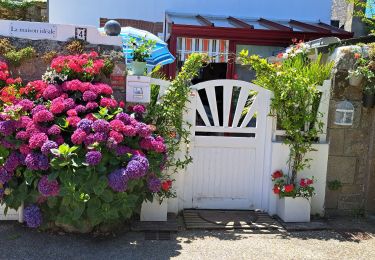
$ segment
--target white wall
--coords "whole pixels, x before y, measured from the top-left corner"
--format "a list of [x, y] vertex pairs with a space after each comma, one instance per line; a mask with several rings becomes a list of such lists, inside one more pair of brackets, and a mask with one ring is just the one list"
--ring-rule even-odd
[[330, 19], [331, 5], [331, 0], [225, 0], [138, 0], [136, 1], [130, 0], [49, 0], [49, 18], [51, 23], [74, 24], [80, 24], [98, 26], [100, 17], [111, 18], [115, 18], [138, 19], [150, 21], [164, 21], [164, 15], [166, 11], [189, 13], [197, 13], [211, 15], [230, 15], [238, 17], [262, 17], [272, 19], [293, 19], [311, 21], [319, 20], [329, 23]]
[[[315, 181], [314, 185], [316, 194], [311, 201], [311, 213], [314, 214], [324, 215], [324, 207], [326, 184], [328, 157], [329, 144], [316, 144], [312, 147], [317, 151], [313, 151], [308, 154], [307, 157], [312, 159], [310, 168], [306, 169], [297, 176], [298, 179], [303, 178], [309, 178], [314, 177]], [[288, 146], [282, 143], [274, 142], [272, 145], [272, 166], [271, 173], [277, 170], [283, 170], [285, 174], [288, 168], [286, 163], [288, 159], [289, 151]], [[269, 209], [268, 213], [272, 215], [272, 214], [276, 214], [278, 196], [273, 194], [270, 198]]]

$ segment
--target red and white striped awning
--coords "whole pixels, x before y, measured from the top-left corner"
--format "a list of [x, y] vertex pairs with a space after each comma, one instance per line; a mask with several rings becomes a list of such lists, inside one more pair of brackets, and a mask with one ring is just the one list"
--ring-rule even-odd
[[182, 62], [192, 53], [207, 53], [213, 62], [219, 63], [222, 62], [224, 63], [228, 61], [229, 40], [213, 39], [192, 38], [178, 37], [177, 40], [177, 59]]

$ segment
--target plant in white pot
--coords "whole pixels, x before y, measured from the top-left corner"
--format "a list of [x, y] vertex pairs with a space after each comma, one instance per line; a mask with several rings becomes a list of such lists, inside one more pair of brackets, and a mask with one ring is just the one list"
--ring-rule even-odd
[[160, 181], [160, 179], [156, 178], [149, 181], [148, 184], [149, 189], [153, 192], [153, 196], [148, 197], [142, 204], [140, 216], [140, 221], [167, 221], [168, 202], [168, 198], [175, 197], [175, 195], [171, 188], [172, 184], [171, 180]]
[[[321, 55], [320, 53], [315, 61], [308, 58], [308, 50], [304, 50], [301, 46], [302, 42], [298, 44], [292, 47], [296, 51], [288, 51], [293, 54], [283, 55], [284, 59], [280, 62], [273, 64], [268, 62], [258, 56], [249, 56], [246, 51], [241, 52], [240, 57], [242, 64], [251, 66], [256, 72], [257, 79], [253, 83], [271, 90], [274, 95], [271, 104], [271, 114], [277, 117], [278, 128], [285, 131], [284, 143], [289, 146], [288, 172], [285, 182], [288, 193], [292, 192], [290, 187], [297, 187], [298, 183], [297, 178], [298, 173], [302, 171], [310, 165], [310, 158], [305, 157], [309, 152], [314, 151], [313, 144], [319, 140], [319, 136], [322, 131], [323, 124], [320, 119], [322, 115], [318, 111], [321, 96], [317, 86], [321, 86], [323, 83], [331, 74], [333, 63], [321, 63]], [[292, 203], [299, 204], [299, 196], [290, 196]], [[307, 221], [307, 219], [301, 219], [295, 221]]]
[[367, 108], [372, 108], [375, 104], [375, 46], [371, 45], [369, 48], [369, 56], [365, 57], [359, 53], [354, 53], [354, 57], [356, 60], [355, 66], [354, 64], [355, 69], [349, 71], [349, 84], [353, 86], [360, 86], [363, 82], [363, 99], [362, 97], [363, 106]]
[[140, 39], [131, 38], [129, 41], [129, 45], [131, 46], [133, 53], [133, 61], [131, 65], [132, 73], [134, 75], [139, 76], [143, 76], [145, 72], [147, 63], [146, 62], [147, 59], [151, 57], [151, 55], [154, 45], [155, 47], [156, 42], [152, 40]]
[[314, 181], [313, 178], [303, 178], [296, 184], [290, 183], [290, 180], [288, 176], [284, 175], [282, 171], [277, 171], [272, 174], [272, 180], [274, 184], [273, 189], [274, 194], [278, 195], [279, 197], [277, 208], [277, 213], [280, 218], [285, 222], [310, 222], [311, 197], [315, 194], [315, 190], [313, 186]]

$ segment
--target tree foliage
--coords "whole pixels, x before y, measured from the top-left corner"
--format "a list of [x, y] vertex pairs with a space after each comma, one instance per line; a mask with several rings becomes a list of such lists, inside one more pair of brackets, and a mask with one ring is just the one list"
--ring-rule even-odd
[[314, 150], [312, 145], [317, 139], [322, 129], [322, 124], [320, 121], [320, 116], [317, 112], [320, 100], [320, 94], [317, 88], [318, 85], [322, 85], [323, 81], [329, 77], [332, 66], [332, 64], [322, 65], [320, 55], [316, 61], [309, 61], [304, 53], [285, 59], [282, 63], [272, 64], [256, 55], [249, 56], [247, 51], [243, 51], [240, 55], [240, 60], [243, 65], [250, 65], [256, 72], [257, 77], [254, 83], [267, 89], [273, 91], [274, 95], [271, 105], [272, 114], [277, 116], [279, 125], [286, 133], [286, 138], [284, 142], [290, 147], [289, 167], [291, 175], [290, 182], [295, 185], [297, 173], [309, 166], [310, 159], [305, 157], [307, 153]]

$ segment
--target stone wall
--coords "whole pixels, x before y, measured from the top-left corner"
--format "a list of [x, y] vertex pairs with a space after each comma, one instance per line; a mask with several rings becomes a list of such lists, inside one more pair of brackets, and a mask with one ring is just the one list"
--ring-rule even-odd
[[[335, 51], [338, 56], [336, 70], [333, 79], [333, 85], [332, 94], [330, 102], [329, 125], [328, 133], [330, 145], [327, 178], [327, 183], [338, 180], [343, 186], [337, 190], [331, 190], [327, 186], [325, 207], [327, 215], [355, 215], [362, 214], [366, 211], [369, 213], [375, 213], [375, 192], [370, 192], [375, 186], [375, 178], [373, 164], [374, 160], [373, 151], [375, 119], [375, 110], [370, 108], [369, 109], [362, 107], [362, 86], [358, 87], [350, 86], [347, 78], [349, 69], [354, 65], [353, 54], [345, 52], [346, 46]], [[334, 124], [336, 103], [343, 100], [348, 100], [355, 106], [354, 120], [352, 126], [342, 126]]]

